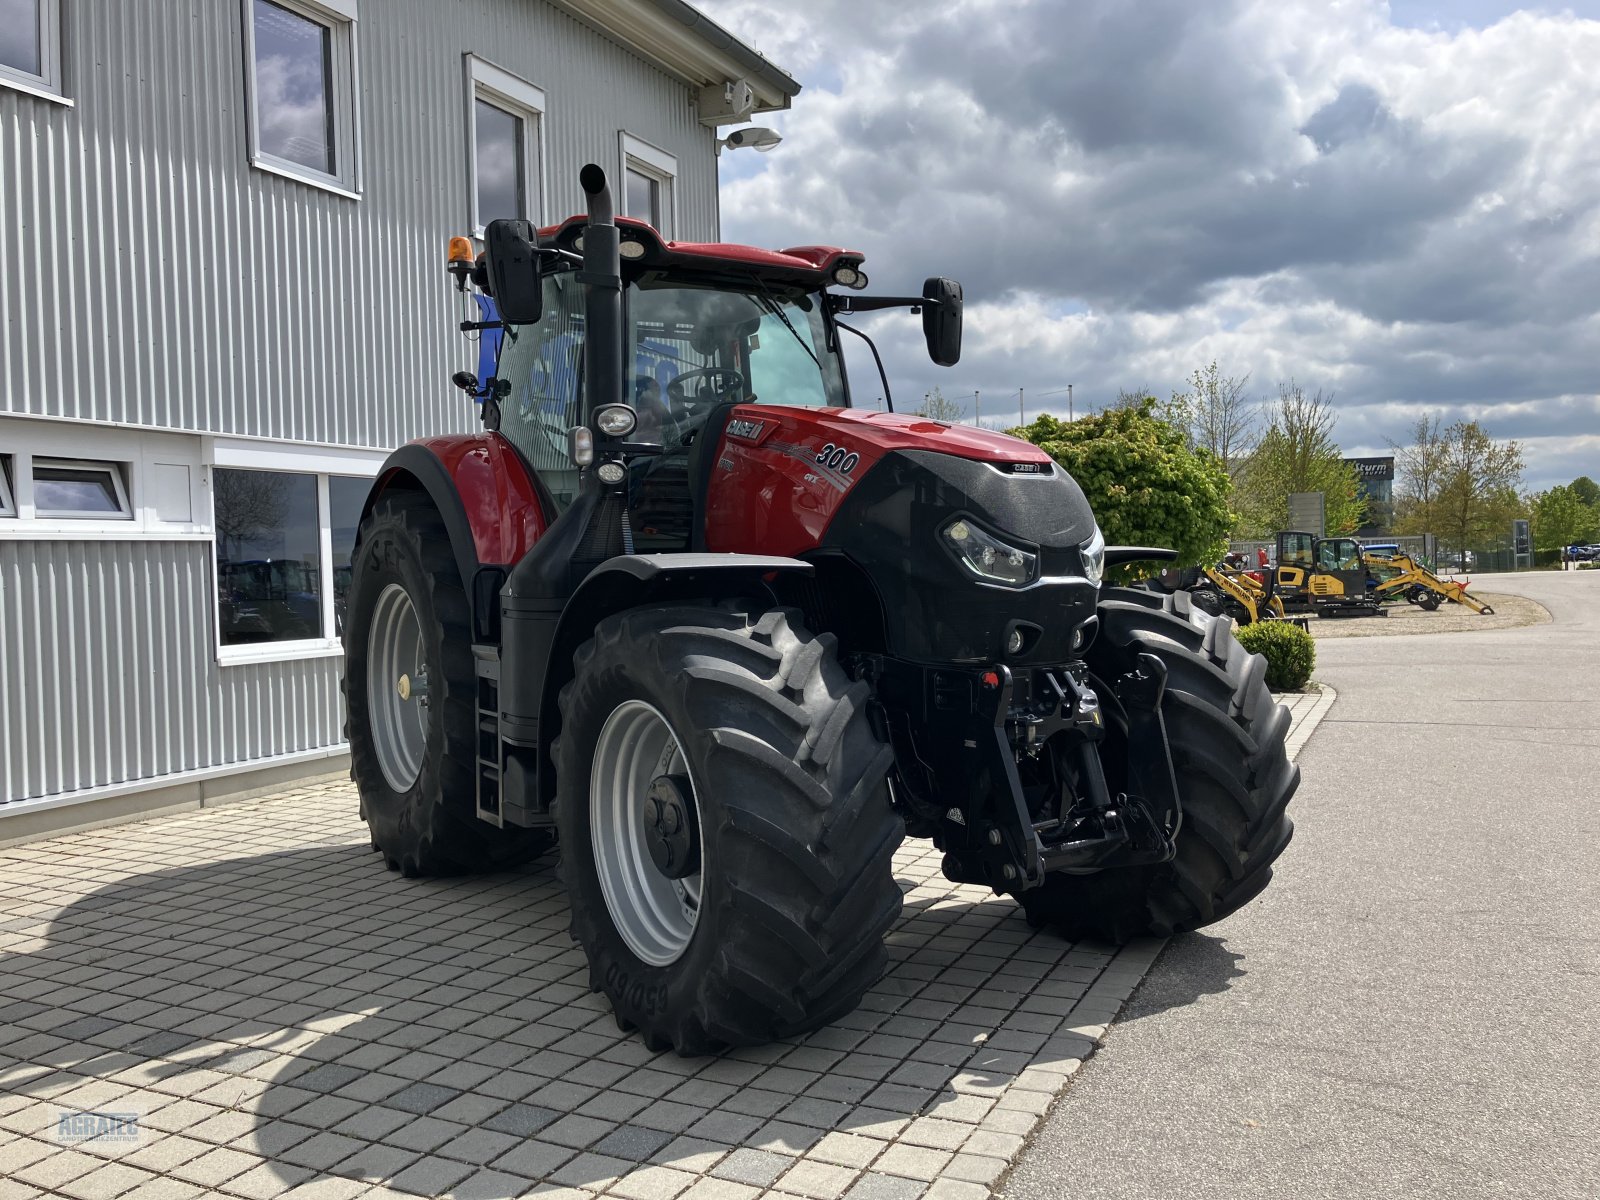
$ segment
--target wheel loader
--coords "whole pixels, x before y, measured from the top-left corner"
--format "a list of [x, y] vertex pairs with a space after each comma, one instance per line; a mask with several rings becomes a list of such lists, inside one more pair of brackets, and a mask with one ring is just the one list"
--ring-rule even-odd
[[949, 878], [1016, 897], [1030, 921], [1102, 943], [1191, 930], [1223, 918], [1261, 892], [1293, 831], [1286, 809], [1299, 777], [1284, 751], [1289, 716], [1265, 688], [1263, 663], [1184, 597], [1102, 586], [1106, 566], [1171, 552], [1106, 545], [1080, 486], [1039, 448], [999, 434], [855, 405], [840, 343], [851, 314], [899, 308], [917, 313], [934, 363], [959, 360], [963, 293], [954, 281], [930, 278], [919, 296], [866, 296], [862, 254], [839, 247], [764, 248], [665, 241], [648, 225], [616, 216], [603, 170], [581, 172], [587, 214], [544, 229], [503, 219], [451, 253], [455, 284], [480, 304], [463, 328], [483, 344], [483, 366], [455, 378], [481, 405], [481, 433], [422, 439], [396, 450], [377, 477], [360, 521], [344, 637], [351, 769], [374, 848], [405, 876], [507, 869], [558, 845], [573, 934], [622, 1028], [639, 1030], [647, 1045], [693, 1055], [796, 1035], [846, 1014], [886, 967], [884, 938], [902, 909], [892, 858], [906, 835], [933, 841]]

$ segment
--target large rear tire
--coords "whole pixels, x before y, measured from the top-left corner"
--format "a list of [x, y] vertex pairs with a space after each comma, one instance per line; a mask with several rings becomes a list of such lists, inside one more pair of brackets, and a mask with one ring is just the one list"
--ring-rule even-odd
[[635, 609], [604, 619], [575, 656], [575, 678], [561, 692], [562, 729], [556, 747], [560, 874], [569, 896], [572, 935], [589, 957], [591, 988], [606, 993], [623, 1029], [639, 1028], [649, 1046], [699, 1054], [796, 1035], [849, 1012], [885, 968], [884, 936], [902, 908], [891, 859], [905, 832], [886, 789], [893, 751], [877, 739], [867, 719], [868, 685], [850, 680], [836, 660], [832, 635], [810, 635], [794, 611], [685, 606]]
[[1127, 724], [1110, 696], [1116, 678], [1134, 669], [1139, 652], [1153, 653], [1167, 666], [1168, 680], [1162, 711], [1183, 812], [1175, 860], [1158, 866], [1105, 871], [1094, 875], [1054, 875], [1019, 897], [1031, 923], [1054, 926], [1069, 937], [1119, 944], [1139, 935], [1164, 936], [1199, 928], [1223, 919], [1257, 896], [1272, 878], [1272, 864], [1288, 845], [1294, 828], [1285, 810], [1299, 782], [1299, 770], [1286, 756], [1289, 711], [1274, 701], [1265, 683], [1265, 660], [1244, 650], [1225, 621], [1204, 616], [1181, 594], [1163, 598], [1139, 589], [1106, 589], [1098, 610], [1100, 631], [1086, 658], [1108, 712], [1108, 736], [1101, 751], [1111, 791], [1126, 790]]
[[553, 843], [549, 830], [493, 826], [476, 818], [475, 766], [476, 738], [475, 674], [468, 603], [444, 524], [427, 498], [402, 493], [379, 499], [359, 531], [344, 631], [346, 732], [351, 748], [351, 774], [359, 789], [361, 814], [389, 867], [409, 877], [507, 869], [537, 856]]

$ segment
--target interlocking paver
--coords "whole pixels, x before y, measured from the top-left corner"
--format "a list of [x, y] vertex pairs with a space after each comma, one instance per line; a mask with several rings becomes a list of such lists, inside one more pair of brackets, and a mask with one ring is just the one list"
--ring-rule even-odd
[[[445, 881], [401, 880], [370, 856], [349, 785], [332, 782], [224, 807], [0, 849], [0, 1173], [12, 1184], [85, 1200], [187, 1200], [206, 1193], [344, 1200], [367, 1194], [594, 1196], [605, 1191], [624, 1200], [756, 1200], [765, 1194], [825, 1200], [980, 1200], [1098, 1040], [1163, 944], [1150, 938], [1112, 953], [1029, 930], [1013, 902], [944, 880], [934, 848], [909, 842], [894, 859], [907, 907], [889, 942], [891, 969], [852, 1014], [803, 1038], [697, 1060], [657, 1053], [620, 1033], [569, 935], [566, 905], [547, 860], [513, 874]], [[59, 1108], [137, 1112], [139, 1144], [65, 1146], [52, 1141]]]

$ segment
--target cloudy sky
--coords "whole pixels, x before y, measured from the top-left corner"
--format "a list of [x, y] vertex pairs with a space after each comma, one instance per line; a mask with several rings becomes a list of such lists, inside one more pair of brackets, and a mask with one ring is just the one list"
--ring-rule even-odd
[[[1016, 414], [1020, 387], [1030, 412], [1065, 411], [1068, 382], [1079, 412], [1137, 386], [1165, 395], [1212, 358], [1264, 396], [1287, 376], [1336, 394], [1339, 440], [1349, 454], [1383, 453], [1421, 412], [1478, 417], [1495, 436], [1524, 440], [1530, 487], [1600, 470], [1600, 0], [1538, 10], [1490, 0], [960, 0], [918, 6], [880, 0], [699, 0], [702, 7], [806, 84], [791, 112], [761, 118], [786, 136], [774, 153], [730, 152], [721, 159], [723, 232], [728, 239], [777, 246], [834, 241], [865, 250], [874, 292], [917, 290], [928, 273], [960, 278], [967, 294], [965, 357], [950, 371], [928, 364], [912, 317], [882, 316], [872, 323], [902, 409], [935, 385], [989, 415]], [[851, 361], [859, 400], [879, 393], [869, 361]]]

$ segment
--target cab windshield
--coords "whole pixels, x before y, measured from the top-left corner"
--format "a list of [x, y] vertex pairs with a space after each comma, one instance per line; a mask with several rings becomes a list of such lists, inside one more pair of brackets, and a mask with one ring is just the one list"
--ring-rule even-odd
[[[809, 407], [844, 407], [848, 403], [838, 354], [829, 348], [820, 295], [753, 283], [749, 290], [706, 284], [652, 272], [630, 283], [624, 294], [626, 399], [639, 412], [638, 440], [662, 443], [667, 459], [687, 451], [714, 410], [733, 402]], [[539, 323], [506, 332], [496, 375], [511, 386], [501, 406], [501, 432], [520, 449], [562, 509], [577, 495], [579, 477], [567, 454], [567, 430], [583, 422], [582, 371], [584, 292], [573, 271], [548, 275], [544, 283], [544, 313]]]

